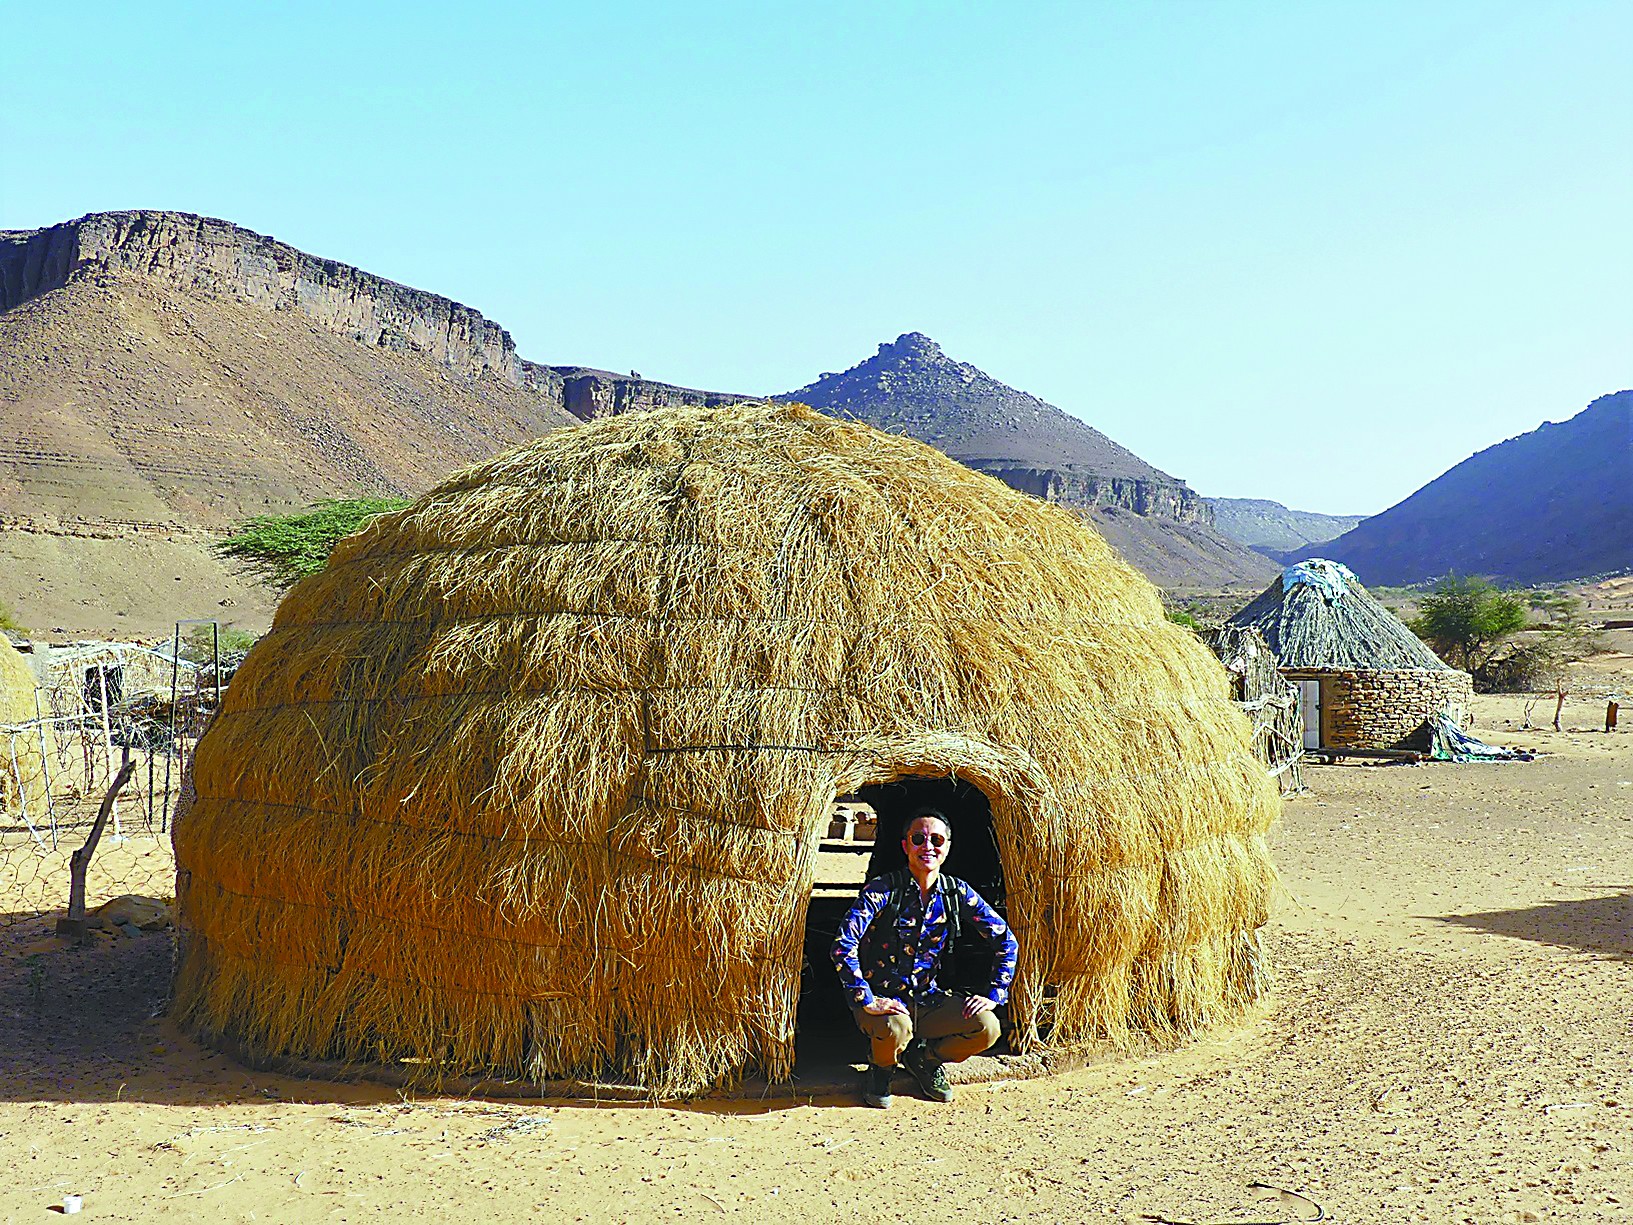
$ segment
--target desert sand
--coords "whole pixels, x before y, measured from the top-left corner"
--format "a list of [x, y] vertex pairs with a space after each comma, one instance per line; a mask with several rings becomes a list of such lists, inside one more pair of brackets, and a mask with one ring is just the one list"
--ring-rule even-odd
[[[0, 1220], [47, 1221], [69, 1193], [83, 1196], [85, 1219], [328, 1222], [371, 1218], [607, 1221], [668, 1219], [1274, 1222], [1325, 1216], [1340, 1222], [1633, 1221], [1633, 717], [1605, 735], [1602, 698], [1568, 700], [1561, 733], [1551, 730], [1552, 700], [1531, 711], [1544, 730], [1522, 730], [1522, 698], [1478, 698], [1476, 733], [1545, 754], [1531, 764], [1315, 765], [1272, 836], [1286, 894], [1266, 933], [1278, 990], [1255, 1015], [1173, 1050], [1106, 1052], [1083, 1069], [1044, 1079], [965, 1085], [949, 1107], [899, 1093], [888, 1113], [819, 1086], [665, 1106], [565, 1100], [472, 1100], [255, 1073], [182, 1037], [163, 1016], [171, 947], [165, 932], [66, 947], [37, 919], [0, 929], [0, 1004], [8, 1030], [0, 1065]], [[1633, 675], [1633, 656], [1598, 659], [1599, 676]]]

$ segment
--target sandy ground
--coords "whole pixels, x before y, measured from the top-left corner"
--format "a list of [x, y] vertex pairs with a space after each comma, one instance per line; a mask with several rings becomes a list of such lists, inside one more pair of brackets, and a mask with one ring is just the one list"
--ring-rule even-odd
[[[165, 934], [62, 947], [39, 919], [0, 930], [0, 1012], [8, 1028], [0, 1063], [0, 1221], [47, 1221], [68, 1192], [83, 1195], [86, 1219], [329, 1222], [370, 1218], [636, 1220], [674, 1219], [1270, 1222], [1326, 1216], [1344, 1222], [1633, 1221], [1633, 710], [1615, 736], [1602, 733], [1603, 702], [1568, 702], [1565, 732], [1520, 730], [1521, 699], [1480, 699], [1478, 733], [1548, 754], [1532, 764], [1310, 767], [1312, 794], [1289, 805], [1273, 839], [1288, 893], [1267, 937], [1280, 982], [1275, 1000], [1242, 1024], [1171, 1052], [1133, 1052], [1054, 1079], [965, 1086], [950, 1107], [899, 1094], [891, 1112], [784, 1091], [767, 1098], [660, 1107], [567, 1101], [469, 1101], [255, 1074], [180, 1037], [162, 1016], [170, 954]], [[1255, 1182], [1307, 1197], [1258, 1198]]]

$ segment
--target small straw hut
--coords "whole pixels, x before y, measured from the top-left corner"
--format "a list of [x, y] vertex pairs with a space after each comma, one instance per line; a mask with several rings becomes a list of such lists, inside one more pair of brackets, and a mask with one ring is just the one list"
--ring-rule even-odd
[[45, 743], [38, 719], [40, 711], [36, 701], [36, 677], [27, 661], [4, 634], [0, 634], [0, 817], [25, 818], [44, 814], [48, 810], [45, 766], [42, 759]]
[[1227, 625], [1257, 629], [1275, 655], [1282, 674], [1300, 687], [1305, 749], [1427, 750], [1434, 716], [1449, 708], [1457, 719], [1465, 719], [1472, 700], [1472, 681], [1469, 674], [1449, 668], [1409, 628], [1371, 596], [1347, 566], [1323, 559], [1312, 559], [1290, 566], [1259, 596], [1230, 619]]
[[131, 702], [168, 702], [178, 679], [190, 688], [196, 688], [199, 664], [169, 656], [170, 643], [165, 643], [163, 652], [142, 644], [105, 641], [86, 641], [63, 647], [48, 647], [37, 656], [36, 666], [48, 707], [59, 716], [100, 717], [105, 708], [112, 712]]
[[446, 1076], [608, 1077], [681, 1096], [756, 1069], [775, 1081], [790, 1077], [813, 871], [835, 799], [884, 782], [955, 776], [984, 792], [1021, 959], [1009, 1017], [1018, 1048], [1139, 1032], [1166, 1040], [1234, 1015], [1264, 989], [1256, 932], [1266, 920], [1274, 877], [1263, 837], [1279, 805], [1218, 662], [1191, 633], [1167, 622], [1157, 591], [1075, 517], [964, 467], [925, 445], [793, 405], [738, 404], [611, 417], [554, 433], [466, 471], [340, 544], [325, 570], [294, 588], [236, 676], [195, 758], [196, 801], [174, 826], [182, 936], [173, 1007], [190, 1030], [250, 1055], [378, 1061]]

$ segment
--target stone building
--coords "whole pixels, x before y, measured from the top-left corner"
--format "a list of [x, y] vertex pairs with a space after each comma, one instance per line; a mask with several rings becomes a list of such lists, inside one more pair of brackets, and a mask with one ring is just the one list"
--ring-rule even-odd
[[1447, 666], [1394, 615], [1381, 605], [1344, 565], [1322, 559], [1311, 559], [1288, 567], [1264, 592], [1230, 619], [1229, 625], [1258, 629], [1274, 653], [1283, 676], [1300, 687], [1304, 749], [1429, 749], [1431, 719], [1448, 707], [1459, 722], [1465, 722], [1473, 693], [1470, 675]]

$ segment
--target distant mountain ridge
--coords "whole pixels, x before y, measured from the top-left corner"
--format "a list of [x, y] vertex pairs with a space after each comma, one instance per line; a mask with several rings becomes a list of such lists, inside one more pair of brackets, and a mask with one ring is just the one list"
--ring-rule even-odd
[[1244, 498], [1207, 498], [1217, 528], [1231, 539], [1270, 556], [1333, 539], [1356, 526], [1366, 516], [1352, 515], [1334, 515], [1294, 510], [1272, 500]]
[[[26, 625], [69, 633], [156, 633], [177, 614], [215, 611], [189, 603], [201, 591], [255, 623], [271, 611], [266, 593], [221, 567], [208, 548], [223, 528], [249, 515], [288, 511], [324, 497], [418, 493], [454, 469], [568, 423], [673, 404], [717, 404], [749, 397], [661, 383], [581, 366], [543, 364], [521, 359], [507, 330], [461, 303], [305, 252], [226, 221], [177, 212], [138, 210], [96, 214], [32, 231], [0, 231], [0, 593]], [[888, 401], [878, 412], [844, 375], [825, 376], [793, 397], [924, 439], [1022, 489], [1078, 508], [1158, 583], [1201, 586], [1263, 581], [1263, 561], [1212, 529], [1209, 510], [1193, 490], [1061, 410], [946, 358], [929, 338], [910, 332], [859, 367]]]
[[1478, 574], [1517, 584], [1555, 582], [1633, 570], [1633, 389], [1601, 396], [1574, 416], [1486, 448], [1458, 464], [1398, 504], [1366, 520], [1333, 541], [1295, 551], [1294, 557], [1319, 555], [1346, 564], [1369, 584], [1399, 585], [1431, 580], [1449, 573]]

